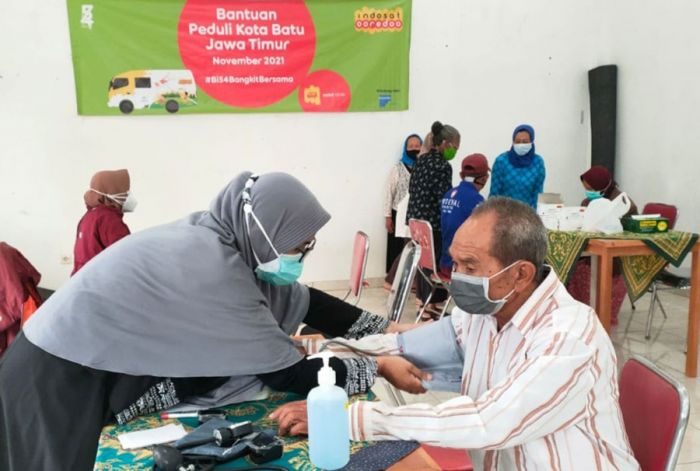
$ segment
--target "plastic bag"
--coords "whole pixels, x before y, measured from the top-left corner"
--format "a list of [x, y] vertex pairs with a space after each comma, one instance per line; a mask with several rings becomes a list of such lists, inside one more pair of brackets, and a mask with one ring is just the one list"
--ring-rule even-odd
[[620, 218], [628, 212], [631, 206], [631, 202], [626, 193], [622, 193], [612, 201], [605, 198], [600, 198], [590, 202], [584, 214], [583, 219], [582, 230], [588, 232], [602, 232], [606, 234], [618, 233], [623, 231]]
[[404, 238], [410, 238], [410, 232], [407, 224], [406, 223], [407, 210], [409, 201], [409, 197], [408, 192], [405, 197], [398, 203], [394, 235], [395, 237]]

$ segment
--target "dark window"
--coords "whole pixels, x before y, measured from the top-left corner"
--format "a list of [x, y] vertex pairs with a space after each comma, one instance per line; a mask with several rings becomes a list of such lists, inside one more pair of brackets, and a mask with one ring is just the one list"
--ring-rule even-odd
[[150, 77], [137, 77], [135, 80], [135, 87], [138, 88], [151, 88], [151, 81]]
[[118, 89], [124, 87], [128, 85], [128, 79], [126, 78], [114, 78], [111, 84], [111, 88], [114, 89]]

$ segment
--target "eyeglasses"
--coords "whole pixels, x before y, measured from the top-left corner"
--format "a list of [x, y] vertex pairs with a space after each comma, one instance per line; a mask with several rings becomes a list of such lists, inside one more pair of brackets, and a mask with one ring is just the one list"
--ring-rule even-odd
[[307, 254], [311, 251], [312, 251], [315, 245], [316, 241], [316, 239], [314, 239], [306, 244], [301, 248], [297, 250], [302, 254], [300, 259], [299, 262], [303, 261]]

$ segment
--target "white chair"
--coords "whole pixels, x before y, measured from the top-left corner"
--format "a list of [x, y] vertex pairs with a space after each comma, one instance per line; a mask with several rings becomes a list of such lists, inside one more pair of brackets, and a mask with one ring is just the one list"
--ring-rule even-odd
[[343, 299], [345, 302], [352, 295], [354, 299], [353, 305], [357, 305], [361, 297], [363, 287], [367, 285], [365, 278], [365, 272], [370, 244], [368, 235], [362, 231], [358, 231], [355, 236], [353, 245], [352, 258], [349, 282], [348, 291]]
[[387, 301], [387, 316], [390, 321], [400, 322], [405, 305], [411, 291], [411, 287], [415, 278], [418, 264], [421, 254], [421, 247], [410, 240], [405, 246], [401, 254], [392, 286]]

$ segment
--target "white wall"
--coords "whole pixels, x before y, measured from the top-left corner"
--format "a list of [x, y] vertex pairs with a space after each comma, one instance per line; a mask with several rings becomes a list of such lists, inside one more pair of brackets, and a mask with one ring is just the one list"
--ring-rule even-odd
[[616, 173], [621, 187], [642, 207], [647, 202], [667, 202], [679, 206], [678, 230], [700, 232], [700, 109], [700, 30], [697, 25], [700, 14], [700, 2], [692, 0], [675, 0], [671, 2], [619, 0], [614, 2], [608, 2], [615, 27], [611, 28], [610, 60], [619, 65], [618, 90], [618, 156]]
[[[560, 192], [569, 203], [579, 202], [582, 191], [577, 177], [589, 164], [587, 70], [610, 58], [619, 61], [623, 83], [635, 69], [605, 45], [611, 25], [597, 21], [606, 2], [593, 9], [590, 2], [475, 0], [469, 2], [414, 0], [411, 63], [410, 112], [392, 113], [167, 116], [159, 117], [79, 117], [76, 113], [73, 77], [64, 1], [5, 0], [0, 24], [0, 238], [21, 249], [44, 275], [43, 285], [54, 289], [67, 279], [71, 266], [61, 264], [61, 257], [71, 255], [75, 226], [83, 212], [82, 195], [93, 172], [101, 169], [129, 167], [132, 177], [132, 187], [141, 202], [136, 212], [125, 219], [134, 231], [181, 217], [187, 213], [204, 208], [225, 182], [241, 170], [288, 170], [306, 182], [334, 217], [319, 235], [316, 252], [308, 261], [304, 278], [308, 281], [347, 278], [352, 234], [361, 228], [372, 238], [368, 276], [383, 276], [385, 237], [381, 206], [386, 175], [397, 158], [405, 135], [415, 131], [425, 133], [435, 118], [454, 125], [462, 132], [462, 146], [455, 163], [470, 152], [483, 152], [492, 160], [509, 146], [511, 130], [520, 122], [529, 122], [536, 127], [538, 152], [545, 158], [548, 174], [544, 191]], [[641, 194], [644, 183], [634, 183], [639, 170], [628, 161], [650, 150], [648, 144], [636, 144], [626, 122], [623, 126], [621, 180], [633, 195]], [[656, 127], [669, 121], [669, 116], [656, 116], [638, 131], [657, 144], [676, 142], [681, 130]], [[629, 93], [646, 89], [643, 83], [628, 91], [622, 83], [622, 122], [649, 106], [649, 95], [640, 100]], [[674, 156], [688, 158], [694, 150], [689, 132]], [[654, 72], [641, 51], [633, 57], [646, 72]], [[666, 77], [664, 70], [657, 70], [659, 89]], [[668, 87], [666, 95], [682, 96]], [[668, 110], [667, 100], [657, 100]]]

